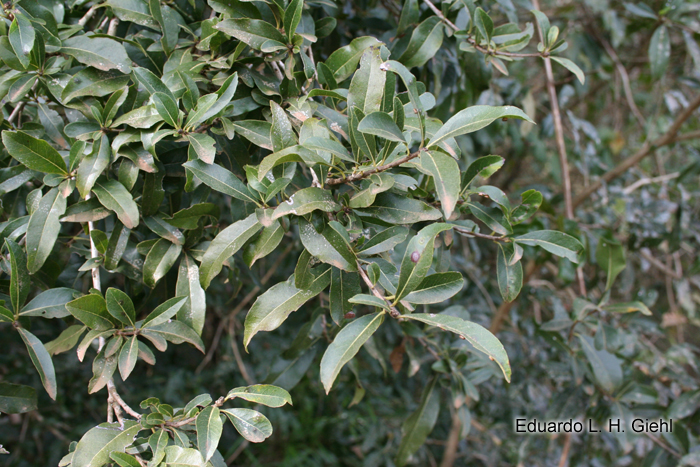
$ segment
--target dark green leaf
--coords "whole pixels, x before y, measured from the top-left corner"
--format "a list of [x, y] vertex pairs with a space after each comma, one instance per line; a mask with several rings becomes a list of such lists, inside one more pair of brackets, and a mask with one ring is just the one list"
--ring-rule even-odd
[[384, 318], [384, 312], [364, 316], [352, 322], [343, 328], [336, 336], [325, 352], [321, 361], [320, 372], [321, 380], [328, 395], [334, 382], [343, 366], [352, 359], [362, 346], [372, 335], [382, 323]]
[[26, 346], [31, 359], [40, 376], [43, 385], [49, 396], [56, 401], [57, 387], [55, 372], [51, 357], [41, 341], [28, 331], [21, 327], [17, 329]]

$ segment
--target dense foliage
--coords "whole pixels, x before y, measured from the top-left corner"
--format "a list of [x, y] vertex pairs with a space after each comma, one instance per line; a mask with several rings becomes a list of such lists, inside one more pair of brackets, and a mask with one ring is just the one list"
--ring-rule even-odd
[[[94, 1], [21, 0], [4, 4], [0, 24], [0, 95], [2, 99], [0, 314], [0, 457], [7, 465], [118, 466], [329, 465], [641, 465], [700, 465], [700, 377], [697, 334], [700, 279], [697, 179], [700, 168], [695, 115], [700, 103], [700, 7], [685, 0], [643, 3], [429, 0], [335, 2], [328, 0], [122, 0]], [[589, 421], [603, 428], [609, 419], [674, 419], [673, 433], [611, 432], [531, 436], [514, 433], [515, 417]]]

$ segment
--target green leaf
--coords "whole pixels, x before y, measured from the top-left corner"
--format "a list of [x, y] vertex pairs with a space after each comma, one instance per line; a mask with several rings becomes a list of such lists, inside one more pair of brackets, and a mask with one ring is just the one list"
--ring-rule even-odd
[[435, 151], [422, 151], [420, 157], [420, 164], [423, 170], [434, 178], [435, 186], [441, 205], [445, 219], [449, 219], [453, 212], [460, 195], [460, 171], [456, 161], [451, 157], [441, 152]]
[[125, 420], [123, 428], [117, 423], [103, 423], [91, 429], [81, 438], [76, 447], [73, 456], [71, 467], [100, 467], [111, 462], [110, 454], [114, 452], [124, 452], [128, 446], [132, 444], [138, 432], [143, 429], [139, 423], [129, 420]]
[[272, 122], [270, 135], [274, 152], [278, 152], [282, 150], [293, 146], [297, 144], [297, 138], [293, 130], [291, 123], [288, 118], [286, 112], [278, 104], [270, 100], [270, 104], [272, 116]]
[[257, 203], [251, 194], [247, 186], [242, 182], [232, 173], [226, 169], [216, 164], [208, 164], [199, 160], [193, 160], [182, 165], [206, 185], [217, 191], [241, 200]]
[[47, 194], [43, 196], [37, 208], [31, 216], [28, 224], [26, 241], [27, 249], [27, 267], [30, 273], [33, 274], [39, 271], [51, 253], [61, 228], [61, 224], [59, 218], [65, 213], [66, 207], [66, 199], [58, 188], [53, 188]]
[[159, 92], [155, 92], [152, 97], [156, 110], [166, 123], [177, 129], [180, 128], [178, 124], [179, 120], [179, 111], [178, 106], [175, 100], [167, 94]]
[[138, 358], [139, 348], [139, 343], [135, 335], [128, 338], [127, 342], [122, 346], [118, 359], [118, 367], [122, 380], [126, 380], [134, 369]]
[[226, 34], [248, 44], [251, 48], [265, 52], [271, 52], [278, 50], [286, 49], [286, 38], [272, 25], [262, 20], [243, 18], [239, 19], [228, 19], [219, 23], [214, 27]]
[[406, 49], [398, 60], [408, 68], [417, 67], [423, 67], [427, 61], [433, 58], [442, 45], [444, 33], [444, 27], [442, 21], [436, 16], [430, 16], [413, 30], [410, 41]]
[[200, 281], [203, 288], [207, 289], [213, 278], [217, 276], [221, 270], [224, 262], [234, 254], [256, 233], [262, 228], [255, 213], [244, 219], [234, 223], [219, 233], [211, 243], [204, 255], [200, 267]]
[[617, 240], [606, 237], [602, 237], [599, 241], [596, 250], [596, 261], [599, 266], [605, 270], [607, 275], [606, 290], [610, 289], [616, 278], [626, 267], [626, 260], [625, 249]]
[[122, 44], [114, 40], [102, 37], [92, 37], [85, 35], [80, 35], [63, 40], [61, 52], [72, 56], [81, 63], [105, 71], [116, 69], [123, 73], [131, 73], [131, 60], [128, 56], [124, 47]]
[[72, 325], [67, 328], [55, 339], [45, 344], [46, 349], [50, 355], [55, 355], [71, 349], [78, 343], [78, 341], [87, 328], [82, 325]]
[[292, 43], [295, 32], [301, 20], [304, 2], [301, 0], [291, 0], [284, 12], [284, 29], [287, 35], [288, 43]]
[[175, 344], [180, 344], [186, 342], [192, 344], [204, 354], [204, 345], [199, 335], [191, 328], [183, 322], [170, 320], [160, 324], [152, 326], [142, 330], [141, 334], [145, 337], [153, 337], [165, 339]]
[[197, 133], [191, 133], [186, 137], [190, 143], [191, 147], [193, 147], [198, 158], [203, 162], [207, 164], [213, 164], [216, 153], [215, 140], [211, 137], [205, 134]]
[[257, 179], [261, 182], [265, 179], [268, 173], [275, 167], [282, 164], [290, 162], [303, 162], [309, 165], [320, 163], [327, 165], [327, 161], [312, 151], [300, 145], [294, 145], [268, 155], [262, 160], [258, 168]]
[[355, 107], [362, 111], [363, 114], [369, 114], [380, 110], [382, 101], [386, 76], [386, 71], [381, 69], [382, 62], [380, 48], [378, 47], [372, 47], [365, 50], [361, 56], [360, 67], [353, 77], [349, 89], [347, 103], [348, 109]]
[[417, 287], [412, 292], [405, 296], [403, 300], [413, 304], [429, 304], [440, 303], [450, 298], [460, 292], [464, 286], [464, 280], [459, 272], [444, 272], [442, 273], [436, 273], [425, 277]]
[[143, 265], [143, 281], [149, 288], [154, 288], [156, 284], [171, 268], [179, 256], [182, 250], [182, 246], [173, 243], [165, 239], [161, 238], [156, 241], [146, 256]]
[[210, 216], [218, 220], [220, 213], [220, 209], [216, 204], [210, 203], [198, 203], [192, 205], [173, 214], [172, 218], [166, 219], [167, 222], [176, 227], [188, 230], [197, 228], [199, 219], [205, 216]]
[[[88, 96], [100, 97], [105, 96], [123, 88], [129, 83], [130, 77], [117, 71], [103, 71], [92, 68], [85, 68], [74, 75], [61, 92], [60, 96], [64, 104], [76, 98]], [[134, 70], [145, 70], [142, 68], [138, 68]]]
[[465, 109], [459, 112], [452, 117], [434, 134], [427, 147], [436, 147], [440, 142], [452, 137], [474, 132], [487, 126], [496, 120], [504, 118], [512, 118], [521, 119], [533, 123], [529, 116], [519, 109], [512, 106], [495, 106], [477, 105]]
[[582, 85], [585, 84], [585, 74], [577, 64], [570, 60], [565, 58], [561, 57], [550, 56], [551, 60], [555, 61], [566, 68], [574, 74]]
[[285, 390], [277, 386], [266, 384], [258, 384], [253, 386], [233, 388], [226, 396], [225, 400], [229, 400], [237, 398], [246, 400], [258, 404], [262, 404], [271, 407], [280, 407], [288, 403], [293, 406], [291, 395]]
[[484, 206], [477, 202], [472, 201], [467, 204], [471, 213], [493, 231], [501, 235], [508, 235], [512, 233], [512, 228], [500, 210], [496, 208]]
[[124, 124], [139, 129], [146, 129], [163, 120], [162, 118], [156, 109], [155, 105], [146, 105], [135, 109], [122, 115], [111, 124], [112, 129]]
[[538, 246], [555, 255], [569, 259], [572, 263], [578, 263], [578, 254], [583, 249], [583, 245], [575, 238], [567, 234], [557, 231], [545, 230], [528, 233], [514, 238], [516, 243], [534, 246]]
[[244, 345], [246, 349], [254, 335], [261, 331], [271, 331], [278, 328], [287, 318], [290, 314], [300, 308], [303, 304], [323, 291], [330, 284], [331, 269], [329, 268], [322, 273], [318, 274], [305, 289], [298, 289], [294, 284], [294, 275], [286, 281], [272, 286], [258, 298], [250, 309], [245, 320]]
[[109, 271], [114, 270], [118, 265], [126, 249], [130, 233], [130, 230], [124, 226], [121, 222], [117, 222], [110, 236], [110, 238], [105, 255], [104, 267]]
[[469, 166], [463, 175], [461, 185], [463, 190], [465, 189], [479, 176], [485, 179], [489, 177], [499, 169], [502, 167], [505, 161], [501, 156], [491, 155], [484, 156], [477, 159], [472, 163]]
[[[146, 68], [142, 67], [137, 67], [133, 69], [133, 75], [141, 86], [148, 91], [151, 96], [157, 93], [166, 94], [173, 102], [177, 101], [169, 87], [165, 84], [156, 75]], [[134, 0], [127, 0], [132, 1]]]
[[179, 312], [187, 299], [186, 297], [174, 297], [167, 300], [154, 309], [144, 320], [140, 327], [143, 329], [159, 325], [168, 321]]
[[[300, 217], [298, 222], [301, 241], [307, 251], [319, 260], [340, 269], [347, 271], [357, 271], [357, 266], [356, 259], [351, 247], [342, 234], [335, 230], [330, 225], [326, 225], [322, 233], [318, 233], [313, 225]], [[343, 229], [341, 225], [339, 229]]]
[[37, 139], [22, 131], [10, 131], [6, 130], [2, 132], [2, 140], [5, 147], [11, 156], [29, 169], [45, 173], [64, 175], [68, 174], [65, 163], [57, 151], [45, 141]]
[[578, 337], [585, 355], [591, 366], [596, 381], [605, 392], [611, 393], [622, 384], [622, 361], [614, 355], [604, 350], [598, 350], [596, 349], [592, 338], [579, 334]]
[[[543, 40], [549, 36], [550, 24], [549, 20], [545, 14], [538, 10], [531, 10], [540, 28], [542, 35]], [[546, 46], [549, 44], [543, 44]]]
[[38, 316], [46, 318], [62, 318], [70, 315], [65, 305], [72, 300], [77, 291], [73, 289], [62, 287], [57, 287], [45, 291], [39, 294], [35, 297], [19, 311], [19, 316]]
[[442, 314], [438, 314], [412, 313], [414, 314], [402, 315], [402, 318], [418, 321], [458, 334], [462, 338], [467, 340], [473, 347], [489, 356], [489, 358], [497, 363], [501, 369], [507, 382], [510, 382], [511, 374], [511, 369], [507, 354], [501, 342], [489, 331], [483, 327], [475, 323], [464, 320], [458, 317]]
[[29, 412], [37, 409], [37, 395], [34, 388], [27, 386], [8, 383], [4, 382], [0, 382], [0, 412], [7, 414], [19, 414]]
[[220, 410], [216, 407], [210, 406], [203, 409], [198, 415], [195, 421], [197, 433], [197, 443], [199, 450], [203, 456], [205, 461], [209, 461], [215, 452], [219, 442], [223, 429], [223, 424], [220, 418]]
[[26, 69], [30, 64], [29, 55], [34, 46], [35, 38], [35, 31], [27, 17], [18, 10], [14, 10], [14, 17], [9, 29], [9, 41], [17, 57]]
[[386, 301], [379, 298], [373, 295], [365, 294], [360, 293], [353, 296], [349, 299], [349, 303], [356, 304], [360, 304], [368, 306], [377, 307], [382, 309], [389, 310], [389, 307]]
[[[426, 275], [433, 261], [434, 243], [435, 237], [441, 232], [452, 229], [453, 225], [442, 223], [434, 223], [423, 228], [408, 243], [401, 265], [398, 284], [394, 302], [396, 303], [417, 287]], [[414, 261], [416, 256], [418, 256], [418, 260]]]
[[475, 11], [474, 24], [476, 28], [482, 37], [489, 43], [493, 34], [494, 28], [493, 20], [489, 16], [480, 6]]
[[66, 307], [73, 316], [91, 329], [101, 331], [112, 329], [114, 327], [111, 316], [107, 310], [106, 302], [100, 295], [88, 294], [66, 304]]
[[627, 313], [639, 311], [644, 315], [648, 316], [652, 316], [652, 312], [643, 302], [637, 301], [628, 302], [607, 305], [602, 308], [607, 312], [618, 313]]
[[515, 254], [513, 245], [506, 243], [499, 243], [497, 257], [497, 276], [500, 293], [506, 302], [511, 302], [518, 296], [523, 284], [523, 275], [522, 266], [519, 260], [514, 262], [512, 260]]
[[403, 134], [390, 115], [384, 112], [376, 111], [364, 117], [357, 127], [360, 132], [378, 136], [385, 139], [396, 142], [405, 143], [405, 140]]
[[226, 107], [231, 101], [236, 91], [238, 83], [238, 73], [234, 72], [231, 76], [229, 76], [216, 93], [217, 99], [213, 105], [201, 115], [201, 121], [205, 121], [215, 116], [225, 109]]
[[381, 44], [376, 38], [369, 36], [362, 36], [354, 39], [347, 45], [336, 50], [330, 55], [325, 64], [333, 74], [335, 80], [340, 83], [350, 77], [355, 71], [358, 64], [365, 50], [370, 47]]
[[543, 196], [539, 191], [532, 189], [526, 191], [521, 194], [521, 204], [515, 208], [513, 210], [511, 214], [511, 221], [515, 224], [522, 222], [536, 213], [543, 201]]
[[368, 256], [378, 254], [390, 250], [405, 240], [409, 232], [408, 228], [401, 226], [395, 226], [386, 229], [373, 236], [360, 247], [359, 255]]
[[350, 298], [361, 293], [360, 279], [359, 274], [353, 273], [349, 273], [337, 268], [332, 268], [330, 289], [329, 296], [329, 306], [331, 317], [336, 324], [341, 324], [345, 314], [353, 309], [353, 303], [349, 302]]
[[177, 319], [185, 323], [201, 335], [204, 324], [206, 312], [206, 295], [199, 281], [200, 274], [198, 266], [192, 257], [186, 253], [182, 258], [180, 262], [175, 292], [176, 296], [182, 296], [187, 297], [186, 301], [177, 313]]
[[407, 418], [402, 427], [402, 439], [396, 457], [396, 466], [401, 467], [407, 464], [410, 458], [424, 443], [434, 426], [437, 420], [440, 408], [439, 390], [435, 390], [436, 383], [438, 378], [434, 377], [425, 387], [417, 410]]
[[390, 193], [380, 193], [376, 198], [372, 206], [356, 211], [362, 215], [369, 215], [388, 223], [393, 224], [409, 225], [419, 222], [441, 219], [442, 215], [438, 210], [421, 201], [403, 196]]
[[351, 156], [346, 148], [340, 143], [332, 139], [315, 136], [304, 139], [302, 145], [306, 148], [312, 150], [329, 152], [343, 160], [350, 162], [354, 162], [354, 160]]
[[173, 445], [165, 448], [165, 464], [169, 467], [204, 467], [206, 463], [202, 455], [198, 450], [190, 448], [183, 448], [179, 446]]
[[105, 295], [106, 306], [109, 314], [122, 323], [129, 326], [135, 326], [136, 318], [136, 312], [132, 301], [129, 295], [118, 289], [109, 287]]
[[250, 268], [257, 260], [266, 256], [274, 251], [281, 242], [284, 236], [284, 229], [279, 221], [274, 221], [272, 225], [265, 227], [259, 236], [251, 243], [247, 247], [243, 254], [244, 260]]
[[98, 180], [94, 185], [93, 190], [101, 204], [115, 213], [124, 226], [129, 229], [134, 229], [139, 223], [139, 210], [131, 195], [121, 183], [115, 180]]
[[661, 78], [667, 69], [670, 60], [671, 48], [669, 33], [666, 25], [662, 24], [654, 32], [650, 41], [648, 53], [652, 76], [655, 80]]
[[21, 327], [17, 329], [26, 346], [31, 359], [38, 372], [45, 390], [52, 399], [56, 401], [57, 390], [57, 386], [54, 366], [51, 357], [41, 341], [28, 331]]
[[272, 126], [269, 122], [257, 120], [240, 120], [232, 122], [237, 134], [247, 139], [254, 144], [265, 149], [273, 150], [273, 147], [271, 137], [271, 128]]
[[144, 222], [149, 229], [159, 236], [177, 245], [182, 246], [185, 242], [185, 236], [176, 228], [164, 219], [164, 217], [161, 213], [157, 213], [155, 216], [151, 216], [144, 219]]
[[10, 294], [13, 310], [17, 313], [25, 302], [29, 294], [31, 287], [31, 281], [27, 267], [27, 259], [24, 250], [11, 239], [5, 238], [5, 244], [10, 254], [11, 277], [10, 282]]
[[270, 421], [262, 414], [254, 410], [241, 408], [234, 409], [225, 409], [221, 411], [226, 415], [239, 433], [246, 439], [251, 442], [258, 443], [262, 442], [271, 435], [273, 430]]
[[76, 185], [80, 193], [81, 197], [86, 198], [94, 186], [98, 178], [108, 166], [111, 158], [111, 150], [108, 137], [103, 134], [98, 142], [94, 143], [92, 152], [81, 161], [78, 168], [76, 176]]
[[191, 112], [189, 114], [184, 126], [185, 128], [193, 131], [197, 126], [205, 120], [205, 116], [207, 113], [217, 101], [218, 96], [215, 92], [201, 97], [197, 101], [196, 108]]
[[362, 346], [367, 341], [383, 322], [384, 316], [384, 312], [374, 314], [366, 315], [350, 323], [342, 329], [336, 336], [334, 340], [328, 347], [321, 360], [320, 373], [322, 383], [327, 394], [329, 393], [334, 382], [343, 366], [353, 358]]
[[336, 203], [330, 191], [315, 187], [310, 187], [298, 191], [291, 196], [287, 201], [280, 204], [275, 210], [272, 216], [272, 220], [291, 214], [298, 216], [302, 216], [316, 210], [320, 210], [326, 212], [333, 212], [339, 210], [340, 206]]

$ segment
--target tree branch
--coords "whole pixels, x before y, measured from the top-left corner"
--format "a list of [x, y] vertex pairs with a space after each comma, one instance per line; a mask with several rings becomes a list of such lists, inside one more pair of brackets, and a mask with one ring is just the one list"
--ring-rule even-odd
[[465, 235], [497, 242], [509, 243], [512, 241], [510, 238], [501, 236], [494, 236], [471, 231], [464, 228], [458, 226], [454, 226], [453, 229], [460, 233]]
[[[471, 37], [467, 37], [466, 40], [477, 50], [488, 55], [495, 55], [514, 58], [535, 57], [544, 56], [539, 53], [517, 53], [493, 50], [487, 49], [481, 46]], [[430, 0], [423, 0], [426, 5], [447, 25], [455, 32], [460, 31], [458, 27], [443, 15], [442, 11], [435, 6]]]
[[405, 163], [419, 156], [420, 154], [420, 150], [418, 151], [386, 164], [341, 178], [332, 178], [326, 180], [326, 185], [336, 185], [354, 182], [368, 177], [373, 174], [382, 172]]
[[370, 290], [374, 296], [386, 302], [389, 308], [390, 315], [394, 318], [398, 318], [401, 314], [384, 296], [375, 286], [371, 281], [362, 267], [361, 263], [358, 261], [357, 263], [358, 271], [363, 280]]
[[690, 118], [700, 105], [700, 95], [698, 95], [677, 117], [667, 131], [663, 135], [651, 142], [648, 139], [639, 150], [633, 155], [629, 157], [617, 166], [601, 176], [600, 179], [585, 189], [573, 200], [573, 208], [577, 207], [606, 183], [620, 176], [632, 167], [636, 165], [647, 156], [653, 153], [656, 149], [684, 139], [688, 139], [700, 137], [700, 132], [695, 132], [684, 135], [676, 136], [685, 121]]

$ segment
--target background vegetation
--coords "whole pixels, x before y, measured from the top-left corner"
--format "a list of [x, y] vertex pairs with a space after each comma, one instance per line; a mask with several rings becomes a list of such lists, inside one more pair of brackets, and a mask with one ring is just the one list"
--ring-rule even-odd
[[[3, 5], [0, 38], [3, 150], [0, 173], [2, 258], [0, 331], [0, 431], [4, 466], [138, 464], [135, 457], [84, 458], [114, 437], [110, 450], [131, 452], [156, 465], [202, 464], [259, 466], [524, 465], [700, 465], [700, 424], [698, 208], [700, 72], [700, 5], [686, 0], [644, 2], [489, 0], [328, 1], [112, 0], [106, 2], [22, 0]], [[557, 419], [674, 418], [674, 433], [520, 436], [513, 432], [514, 417]], [[219, 409], [230, 390], [262, 383], [289, 390], [260, 387], [232, 392], [225, 409], [248, 418], [253, 429], [221, 422]], [[113, 424], [108, 438], [85, 440], [79, 460], [75, 443], [107, 420], [121, 422], [128, 436]], [[409, 281], [404, 272], [420, 269], [435, 282]], [[482, 325], [502, 342], [508, 360], [488, 333], [465, 322]], [[367, 342], [343, 345], [342, 332]], [[346, 349], [356, 356], [341, 370]], [[264, 419], [235, 408], [258, 409]], [[299, 292], [298, 303], [280, 297]], [[83, 324], [95, 330], [85, 342]], [[384, 231], [385, 242], [368, 240]]]

